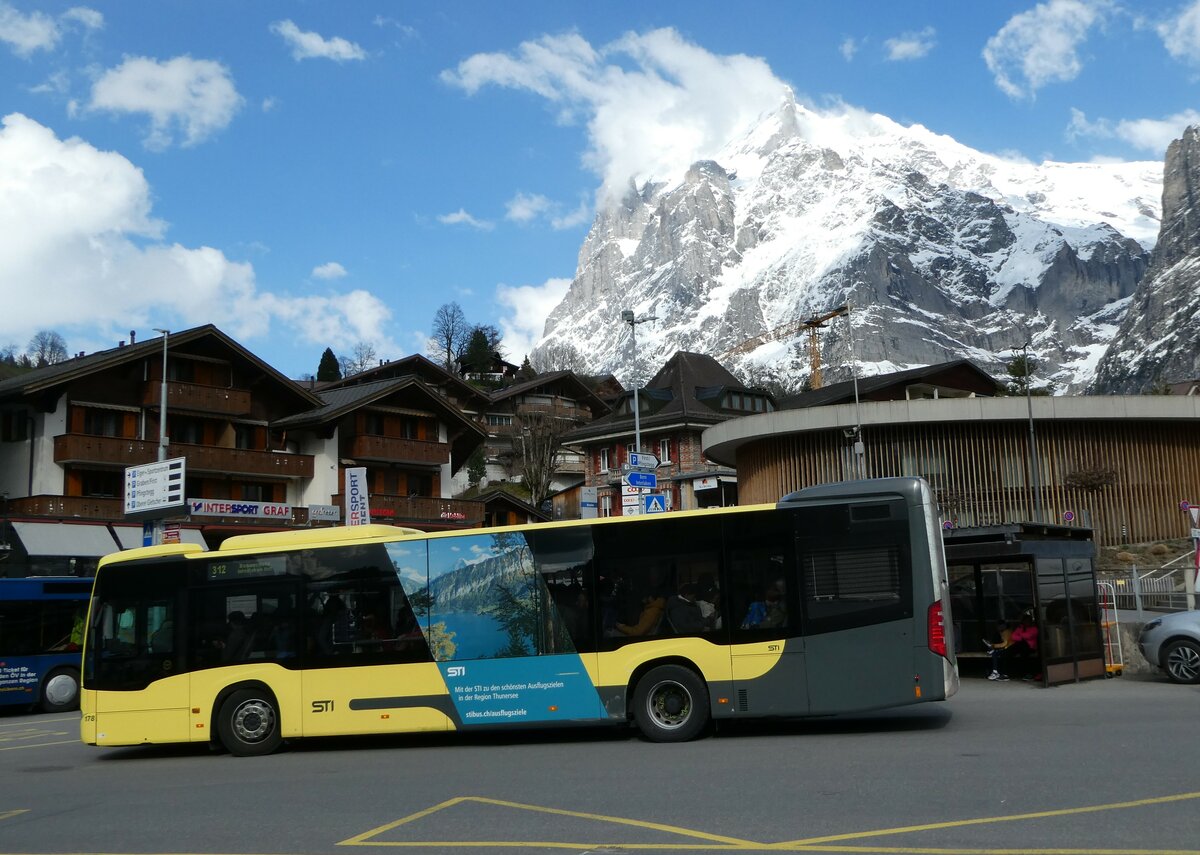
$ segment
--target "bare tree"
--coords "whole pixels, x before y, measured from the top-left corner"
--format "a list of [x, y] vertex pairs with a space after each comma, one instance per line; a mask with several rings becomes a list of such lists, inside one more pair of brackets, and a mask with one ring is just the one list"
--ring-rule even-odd
[[453, 301], [439, 307], [434, 316], [428, 354], [430, 358], [439, 361], [447, 371], [454, 371], [469, 341], [473, 328], [467, 321], [465, 315], [458, 303]]
[[361, 373], [375, 366], [377, 359], [377, 353], [373, 345], [367, 342], [358, 342], [353, 346], [353, 356], [338, 356], [338, 363], [342, 377], [347, 377]]
[[65, 361], [67, 357], [67, 350], [65, 340], [58, 332], [47, 330], [43, 330], [36, 333], [31, 339], [27, 348], [27, 354], [33, 367], [39, 368]]
[[530, 503], [536, 507], [550, 494], [550, 486], [558, 466], [563, 436], [579, 424], [577, 411], [568, 409], [557, 400], [551, 405], [534, 407], [528, 406], [519, 407], [512, 426], [512, 456], [515, 468], [519, 464], [523, 483], [530, 489]]
[[586, 373], [588, 369], [584, 355], [571, 343], [564, 341], [552, 341], [536, 351], [531, 359], [532, 366], [539, 374], [560, 371], [571, 371], [577, 373]]

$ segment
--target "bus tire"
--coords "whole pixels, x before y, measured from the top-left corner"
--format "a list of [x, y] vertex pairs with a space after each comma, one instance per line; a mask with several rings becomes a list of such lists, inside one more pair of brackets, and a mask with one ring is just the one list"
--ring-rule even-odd
[[79, 708], [79, 692], [80, 688], [78, 672], [71, 668], [64, 667], [53, 670], [47, 676], [42, 684], [40, 707], [44, 712], [53, 713], [70, 711]]
[[236, 756], [256, 756], [270, 754], [278, 748], [282, 740], [279, 714], [276, 703], [272, 696], [264, 690], [242, 689], [232, 693], [222, 704], [217, 724], [220, 741], [230, 753]]
[[661, 665], [650, 670], [638, 681], [633, 698], [633, 716], [638, 727], [646, 739], [655, 742], [679, 742], [691, 740], [701, 734], [709, 720], [709, 698], [705, 684], [691, 669], [678, 665]]

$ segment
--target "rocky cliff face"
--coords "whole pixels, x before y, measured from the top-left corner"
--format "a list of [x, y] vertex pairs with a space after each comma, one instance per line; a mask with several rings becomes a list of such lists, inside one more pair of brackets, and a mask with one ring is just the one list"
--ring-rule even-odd
[[1181, 138], [1170, 143], [1166, 154], [1162, 201], [1162, 227], [1148, 273], [1134, 292], [1112, 342], [1097, 371], [1093, 391], [1104, 393], [1142, 393], [1162, 384], [1200, 378], [1200, 127], [1188, 127]]
[[753, 380], [777, 379], [797, 386], [810, 371], [806, 339], [778, 331], [849, 301], [852, 326], [837, 320], [822, 332], [826, 380], [848, 378], [852, 343], [860, 374], [872, 374], [965, 357], [998, 372], [1014, 347], [1030, 340], [1061, 389], [1085, 386], [1150, 261], [1146, 248], [1156, 234], [1161, 173], [1157, 164], [1022, 164], [983, 154], [917, 127], [904, 128], [880, 116], [820, 117], [786, 99], [781, 109], [709, 160], [696, 163], [684, 174], [630, 189], [623, 198], [600, 210], [580, 253], [577, 274], [565, 298], [547, 319], [542, 349], [564, 342], [577, 348], [594, 372], [612, 371], [629, 380], [633, 348], [619, 314], [627, 309], [659, 319], [636, 329], [641, 377], [679, 349], [707, 353]]

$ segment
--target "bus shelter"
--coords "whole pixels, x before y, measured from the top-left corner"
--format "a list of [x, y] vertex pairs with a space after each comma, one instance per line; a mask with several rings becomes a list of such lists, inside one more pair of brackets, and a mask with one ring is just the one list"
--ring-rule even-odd
[[1048, 686], [1106, 675], [1100, 610], [1094, 565], [1095, 549], [1090, 528], [1026, 523], [944, 531], [956, 651], [962, 662], [988, 657], [985, 641], [997, 639], [1000, 620], [1014, 627], [1024, 612], [1032, 611], [1038, 629], [1041, 684]]

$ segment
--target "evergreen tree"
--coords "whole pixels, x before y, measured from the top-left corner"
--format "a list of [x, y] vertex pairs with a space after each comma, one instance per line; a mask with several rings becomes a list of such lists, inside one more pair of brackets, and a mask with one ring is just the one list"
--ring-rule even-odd
[[462, 358], [462, 367], [465, 372], [481, 374], [489, 372], [492, 366], [493, 352], [486, 333], [483, 329], [477, 327], [472, 332]]
[[327, 347], [322, 354], [319, 364], [316, 376], [317, 381], [323, 382], [339, 380], [342, 378], [339, 362], [337, 358], [331, 349]]

